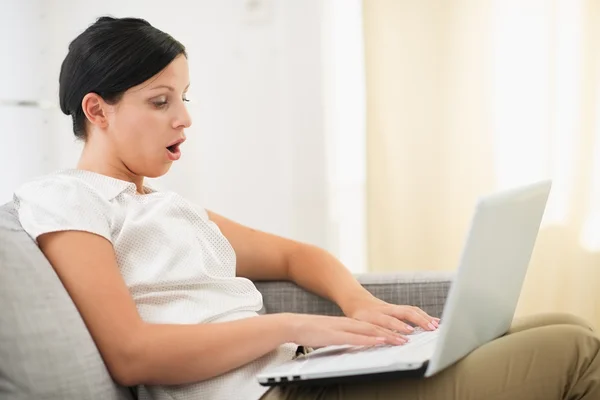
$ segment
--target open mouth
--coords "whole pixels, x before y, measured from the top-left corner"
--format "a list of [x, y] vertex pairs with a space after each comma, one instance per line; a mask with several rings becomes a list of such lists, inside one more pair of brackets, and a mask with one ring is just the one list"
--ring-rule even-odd
[[167, 149], [170, 153], [174, 154], [179, 152], [179, 143], [178, 143], [167, 147]]
[[181, 153], [180, 146], [185, 140], [185, 137], [174, 142], [170, 145], [166, 147], [167, 151], [167, 156], [169, 160], [173, 161], [177, 160], [181, 157]]

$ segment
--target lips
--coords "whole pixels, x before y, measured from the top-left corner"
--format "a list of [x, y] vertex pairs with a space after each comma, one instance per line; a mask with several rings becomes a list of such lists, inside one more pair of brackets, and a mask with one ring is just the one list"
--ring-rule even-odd
[[181, 138], [173, 142], [166, 147], [167, 151], [167, 155], [170, 160], [175, 161], [173, 160], [178, 160], [181, 156], [180, 146], [185, 140], [185, 138]]

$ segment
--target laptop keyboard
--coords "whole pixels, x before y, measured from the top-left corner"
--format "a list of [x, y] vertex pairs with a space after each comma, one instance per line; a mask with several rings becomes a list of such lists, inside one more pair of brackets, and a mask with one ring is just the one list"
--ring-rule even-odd
[[408, 362], [422, 363], [433, 355], [435, 340], [438, 336], [439, 330], [433, 331], [424, 331], [417, 327], [412, 334], [408, 335], [409, 342], [401, 346], [387, 345], [363, 346], [330, 346], [316, 350], [296, 360], [296, 365], [290, 373], [322, 372], [333, 370], [351, 370]]

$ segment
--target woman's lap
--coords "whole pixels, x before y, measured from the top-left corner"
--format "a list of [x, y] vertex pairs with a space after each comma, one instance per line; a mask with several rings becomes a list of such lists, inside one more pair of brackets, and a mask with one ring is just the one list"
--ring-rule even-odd
[[401, 379], [378, 382], [319, 386], [302, 386], [272, 389], [262, 398], [267, 400], [342, 399], [445, 399], [518, 399], [522, 396], [528, 399], [561, 399], [568, 392], [578, 398], [577, 393], [593, 392], [600, 399], [600, 384], [594, 376], [600, 376], [600, 339], [592, 333], [588, 324], [579, 318], [563, 314], [547, 314], [516, 320], [507, 334], [479, 348], [457, 363], [433, 377], [425, 379]]
[[582, 318], [572, 314], [562, 313], [548, 313], [546, 314], [539, 314], [515, 319], [507, 334], [516, 333], [528, 329], [550, 325], [559, 325], [563, 324], [570, 325], [577, 325], [592, 331], [591, 325], [587, 321]]

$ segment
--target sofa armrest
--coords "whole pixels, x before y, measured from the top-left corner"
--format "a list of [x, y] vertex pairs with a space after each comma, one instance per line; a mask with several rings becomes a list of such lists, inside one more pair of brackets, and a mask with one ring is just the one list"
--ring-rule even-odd
[[[429, 314], [435, 317], [440, 317], [454, 273], [433, 271], [420, 271], [418, 272], [373, 273], [355, 275], [359, 282], [376, 297], [392, 304], [402, 304], [418, 306]], [[263, 281], [254, 283], [263, 296], [264, 307], [262, 312], [271, 313], [289, 312], [328, 315], [342, 315], [340, 308], [330, 301], [306, 291], [292, 282], [281, 281], [267, 282]]]

